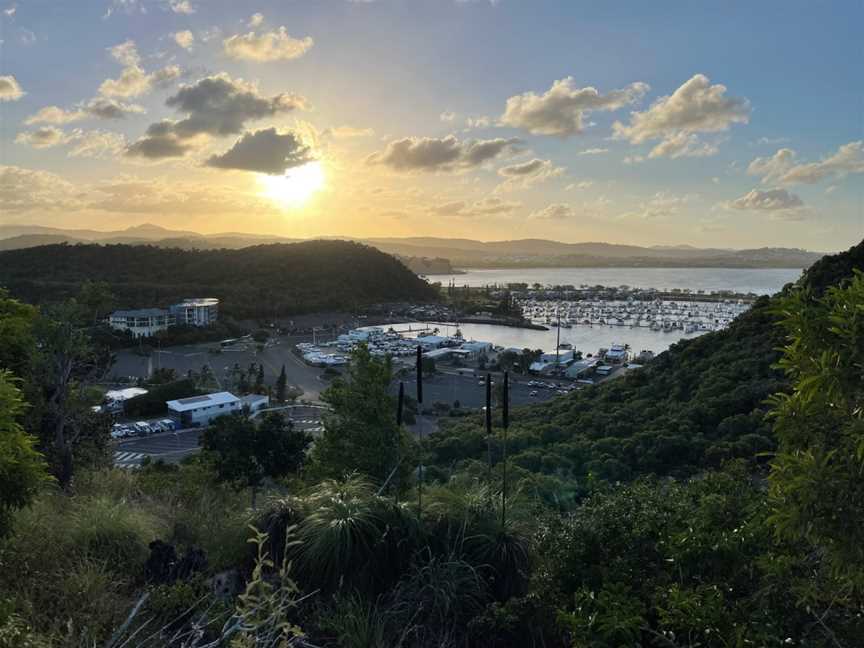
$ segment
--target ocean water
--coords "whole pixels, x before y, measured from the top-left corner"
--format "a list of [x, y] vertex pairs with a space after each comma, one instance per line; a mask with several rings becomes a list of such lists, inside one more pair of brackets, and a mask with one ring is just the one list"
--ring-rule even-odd
[[528, 268], [524, 269], [467, 269], [465, 274], [443, 275], [431, 275], [428, 280], [446, 285], [453, 279], [458, 287], [466, 285], [473, 287], [497, 284], [520, 283], [551, 285], [582, 285], [627, 286], [639, 288], [671, 289], [675, 288], [707, 291], [730, 290], [741, 293], [772, 294], [788, 283], [799, 278], [802, 269], [672, 268]]

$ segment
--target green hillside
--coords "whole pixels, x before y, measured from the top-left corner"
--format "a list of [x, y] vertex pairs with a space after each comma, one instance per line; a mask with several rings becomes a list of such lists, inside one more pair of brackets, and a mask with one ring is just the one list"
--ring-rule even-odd
[[5, 285], [14, 296], [31, 303], [42, 303], [75, 295], [84, 281], [107, 281], [116, 299], [116, 306], [129, 308], [162, 305], [185, 297], [208, 296], [221, 298], [223, 312], [237, 318], [295, 314], [323, 310], [348, 310], [379, 302], [435, 300], [437, 292], [393, 257], [368, 246], [340, 241], [312, 241], [303, 243], [262, 245], [235, 250], [181, 250], [138, 245], [51, 245], [0, 253], [0, 285]]

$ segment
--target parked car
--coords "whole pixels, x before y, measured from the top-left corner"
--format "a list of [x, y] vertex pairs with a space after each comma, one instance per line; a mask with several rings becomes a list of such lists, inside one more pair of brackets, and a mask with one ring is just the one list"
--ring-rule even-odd
[[177, 429], [176, 422], [171, 419], [161, 419], [160, 422], [165, 430], [166, 431], [173, 431]]
[[135, 428], [139, 433], [144, 435], [152, 433], [152, 429], [149, 424], [143, 421], [140, 421], [133, 424]]

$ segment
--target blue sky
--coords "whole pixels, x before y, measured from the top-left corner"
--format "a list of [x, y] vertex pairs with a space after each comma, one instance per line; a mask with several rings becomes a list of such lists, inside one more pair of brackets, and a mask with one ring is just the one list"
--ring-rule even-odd
[[748, 247], [783, 245], [835, 251], [864, 236], [863, 4], [859, 2], [771, 2], [677, 3], [486, 0], [303, 0], [241, 3], [216, 0], [76, 0], [0, 2], [0, 222], [111, 229], [149, 222], [204, 231], [249, 231], [294, 235], [456, 236], [489, 239], [536, 237], [646, 244], [684, 244]]

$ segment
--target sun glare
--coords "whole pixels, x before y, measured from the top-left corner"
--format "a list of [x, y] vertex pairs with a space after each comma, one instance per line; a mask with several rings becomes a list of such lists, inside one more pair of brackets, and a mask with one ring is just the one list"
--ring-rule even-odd
[[323, 168], [320, 162], [315, 161], [287, 171], [284, 175], [262, 175], [258, 177], [263, 190], [263, 194], [275, 202], [287, 207], [294, 207], [303, 205], [312, 195], [323, 187], [325, 180]]

